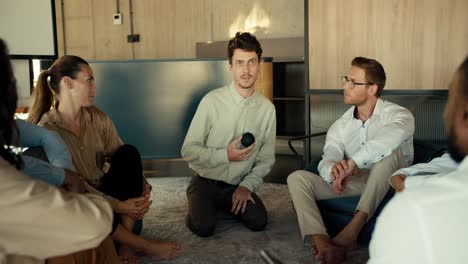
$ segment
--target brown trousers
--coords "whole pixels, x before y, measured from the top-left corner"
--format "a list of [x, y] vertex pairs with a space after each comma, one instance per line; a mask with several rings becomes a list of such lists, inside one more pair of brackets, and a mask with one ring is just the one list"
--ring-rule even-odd
[[110, 264], [121, 263], [117, 255], [113, 241], [109, 236], [97, 247], [92, 249], [82, 251], [68, 255], [51, 258], [46, 261], [47, 264]]

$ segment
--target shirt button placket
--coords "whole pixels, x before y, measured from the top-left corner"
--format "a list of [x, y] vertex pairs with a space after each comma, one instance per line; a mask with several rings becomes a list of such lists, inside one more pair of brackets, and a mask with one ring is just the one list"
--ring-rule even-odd
[[364, 131], [365, 127], [365, 125], [363, 122], [361, 126], [362, 129], [360, 135], [361, 133], [361, 137], [362, 141], [361, 142], [361, 146], [364, 147], [365, 145], [365, 129]]

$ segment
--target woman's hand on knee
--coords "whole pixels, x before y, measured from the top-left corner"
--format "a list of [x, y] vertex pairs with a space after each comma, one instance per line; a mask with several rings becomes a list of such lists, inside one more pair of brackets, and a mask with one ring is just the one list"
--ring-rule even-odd
[[138, 220], [143, 218], [144, 216], [148, 211], [152, 203], [152, 201], [151, 200], [147, 200], [147, 202], [141, 205], [141, 208], [139, 212], [134, 218], [134, 219]]
[[118, 213], [128, 215], [134, 218], [137, 215], [147, 207], [149, 207], [148, 202], [152, 202], [150, 201], [149, 200], [149, 195], [145, 195], [143, 196], [129, 199], [124, 201], [120, 201], [117, 206], [116, 211]]

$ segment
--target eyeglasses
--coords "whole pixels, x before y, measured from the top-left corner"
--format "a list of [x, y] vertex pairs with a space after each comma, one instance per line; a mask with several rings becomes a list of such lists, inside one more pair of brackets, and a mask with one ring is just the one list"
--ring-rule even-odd
[[358, 83], [353, 81], [347, 78], [349, 77], [345, 76], [342, 76], [341, 79], [343, 85], [346, 84], [348, 84], [349, 88], [352, 89], [356, 86], [354, 85], [373, 85], [373, 83]]

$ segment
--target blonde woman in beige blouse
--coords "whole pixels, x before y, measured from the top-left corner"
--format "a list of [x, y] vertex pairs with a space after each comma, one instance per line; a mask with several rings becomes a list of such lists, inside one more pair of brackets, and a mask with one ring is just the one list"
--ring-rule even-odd
[[[12, 66], [10, 61], [7, 47], [4, 41], [0, 38], [0, 102], [0, 240], [0, 263], [19, 264], [42, 264], [46, 262], [52, 264], [72, 263], [79, 264], [116, 264], [118, 260], [113, 243], [109, 236], [112, 220], [112, 210], [108, 202], [101, 197], [91, 194], [80, 194], [61, 191], [55, 187], [42, 181], [36, 180], [21, 172], [24, 165], [21, 156], [11, 151], [10, 146], [18, 146], [19, 135], [21, 131], [17, 127], [14, 116], [17, 106], [17, 89]], [[67, 236], [62, 235], [66, 232]]]
[[130, 145], [124, 145], [117, 133], [115, 126], [109, 117], [93, 105], [93, 101], [96, 89], [92, 70], [86, 61], [79, 57], [66, 55], [60, 58], [46, 71], [41, 72], [34, 94], [34, 100], [31, 107], [28, 121], [39, 124], [60, 134], [71, 152], [74, 164], [80, 174], [86, 179], [90, 186], [90, 192], [99, 193], [106, 197], [114, 210], [118, 225], [111, 238], [120, 243], [119, 255], [124, 263], [138, 263], [137, 251], [162, 259], [171, 259], [177, 257], [180, 253], [180, 246], [175, 242], [147, 240], [131, 232], [137, 220], [142, 218], [151, 204], [150, 198], [150, 186], [143, 177], [141, 159], [137, 149]]

